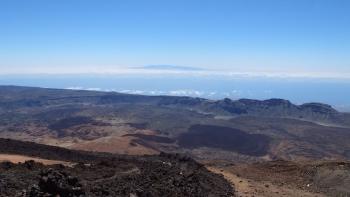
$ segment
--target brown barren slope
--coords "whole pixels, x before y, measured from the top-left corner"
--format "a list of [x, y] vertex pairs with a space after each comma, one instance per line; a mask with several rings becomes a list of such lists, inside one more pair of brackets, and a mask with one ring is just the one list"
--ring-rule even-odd
[[72, 163], [70, 162], [61, 161], [57, 160], [52, 160], [44, 159], [36, 157], [31, 157], [22, 155], [8, 154], [0, 154], [0, 162], [6, 162], [19, 163], [23, 163], [27, 161], [33, 161], [37, 162], [42, 163], [45, 165], [49, 165], [60, 164], [68, 166], [72, 165]]

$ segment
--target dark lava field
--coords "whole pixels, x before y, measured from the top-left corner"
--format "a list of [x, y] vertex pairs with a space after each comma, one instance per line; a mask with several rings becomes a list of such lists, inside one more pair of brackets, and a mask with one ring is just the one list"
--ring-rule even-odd
[[189, 196], [234, 196], [234, 191], [231, 185], [221, 176], [208, 171], [205, 167], [188, 157], [174, 154], [167, 154], [163, 153], [158, 156], [124, 156], [100, 153], [91, 153], [68, 150], [51, 146], [41, 145], [29, 142], [23, 142], [12, 140], [2, 140], [0, 142], [1, 153], [19, 154], [28, 156], [59, 160], [71, 162], [69, 166], [60, 164], [52, 165], [45, 165], [32, 161], [16, 164], [9, 162], [4, 162], [0, 163], [0, 196], [28, 196], [32, 197], [49, 196], [113, 196], [138, 197]]

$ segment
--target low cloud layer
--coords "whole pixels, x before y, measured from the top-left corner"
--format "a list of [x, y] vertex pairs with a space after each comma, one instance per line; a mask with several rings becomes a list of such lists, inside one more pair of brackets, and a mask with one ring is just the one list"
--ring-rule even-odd
[[93, 67], [87, 67], [81, 68], [75, 67], [62, 69], [58, 67], [49, 69], [45, 68], [24, 68], [20, 69], [16, 68], [5, 68], [0, 71], [0, 75], [36, 75], [40, 74], [47, 75], [72, 75], [76, 74], [111, 75], [138, 75], [153, 76], [151, 75], [160, 76], [164, 75], [185, 76], [206, 76], [236, 78], [307, 78], [344, 79], [350, 80], [350, 72], [332, 72], [320, 71], [322, 72], [314, 71], [315, 72], [307, 71], [236, 71], [228, 70], [202, 69], [194, 67], [163, 65], [151, 65], [153, 66], [137, 67], [103, 67], [99, 68]]

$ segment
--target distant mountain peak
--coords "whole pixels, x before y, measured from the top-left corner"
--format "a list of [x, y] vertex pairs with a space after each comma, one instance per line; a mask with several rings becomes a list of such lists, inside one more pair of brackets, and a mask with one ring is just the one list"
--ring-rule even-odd
[[203, 70], [202, 68], [186, 66], [172, 65], [145, 65], [147, 66], [133, 67], [133, 69], [141, 69], [158, 70], [179, 70], [192, 71], [196, 71]]

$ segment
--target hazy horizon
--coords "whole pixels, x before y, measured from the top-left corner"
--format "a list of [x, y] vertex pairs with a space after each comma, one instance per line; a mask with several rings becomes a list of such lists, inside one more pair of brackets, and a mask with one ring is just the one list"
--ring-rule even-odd
[[138, 67], [148, 65], [171, 65], [195, 67], [208, 70], [221, 70], [230, 72], [303, 74], [309, 76], [330, 74], [339, 77], [350, 77], [350, 26], [349, 1], [343, 0], [288, 0], [284, 1], [272, 0], [261, 1], [257, 0], [237, 0], [209, 1], [190, 0], [169, 1], [151, 0], [146, 2], [122, 1], [71, 1], [65, 0], [54, 2], [41, 0], [31, 1], [6, 0], [0, 2], [0, 69], [2, 74], [75, 73], [96, 73], [120, 72], [131, 67]]
[[207, 75], [185, 75], [170, 73], [172, 74], [137, 74], [105, 75], [101, 74], [97, 75], [77, 75], [75, 74], [67, 75], [4, 75], [0, 80], [0, 85], [14, 85], [38, 87], [82, 90], [109, 91], [134, 94], [151, 95], [162, 95], [199, 97], [211, 99], [218, 99], [229, 98], [234, 100], [242, 98], [259, 99], [261, 100], [273, 98], [279, 98], [289, 100], [296, 104], [301, 104], [311, 102], [317, 102], [329, 104], [341, 111], [350, 111], [350, 106], [348, 98], [350, 98], [350, 92], [345, 90], [350, 89], [350, 82], [346, 80], [322, 79], [313, 79], [297, 77], [293, 78], [280, 78], [264, 76], [258, 77], [252, 77], [244, 75], [238, 75], [234, 77], [222, 75], [217, 76]]

